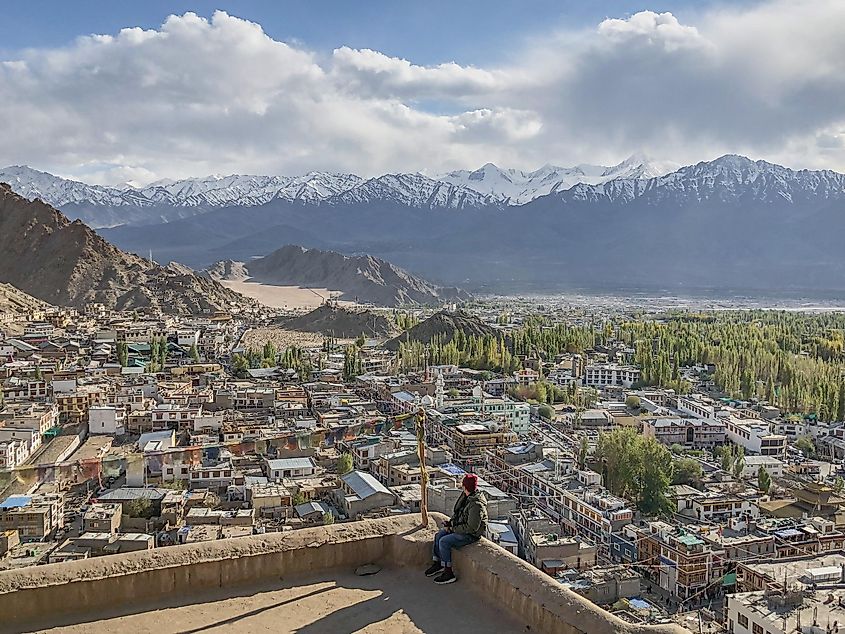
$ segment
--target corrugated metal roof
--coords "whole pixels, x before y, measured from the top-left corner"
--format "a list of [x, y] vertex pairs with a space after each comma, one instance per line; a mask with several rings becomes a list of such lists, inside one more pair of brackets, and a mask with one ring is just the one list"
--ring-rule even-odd
[[148, 499], [157, 500], [162, 498], [170, 491], [167, 489], [157, 488], [123, 487], [97, 496], [97, 501], [124, 501], [138, 499]]
[[390, 491], [375, 478], [368, 473], [357, 471], [352, 471], [341, 478], [353, 491], [359, 498], [364, 499], [369, 497], [377, 493], [385, 493], [390, 494]]
[[271, 459], [267, 461], [268, 465], [271, 470], [289, 470], [314, 468], [315, 464], [311, 458], [283, 458], [281, 459]]

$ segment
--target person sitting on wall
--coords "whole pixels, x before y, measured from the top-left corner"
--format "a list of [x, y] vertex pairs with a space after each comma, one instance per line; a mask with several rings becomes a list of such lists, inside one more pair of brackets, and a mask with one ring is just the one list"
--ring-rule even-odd
[[427, 577], [437, 576], [434, 583], [447, 584], [456, 581], [456, 577], [453, 573], [451, 551], [477, 541], [486, 533], [488, 517], [486, 497], [483, 492], [477, 490], [478, 478], [475, 474], [467, 474], [462, 481], [463, 490], [455, 505], [452, 518], [444, 522], [441, 528], [435, 536], [433, 546], [433, 563], [425, 572]]

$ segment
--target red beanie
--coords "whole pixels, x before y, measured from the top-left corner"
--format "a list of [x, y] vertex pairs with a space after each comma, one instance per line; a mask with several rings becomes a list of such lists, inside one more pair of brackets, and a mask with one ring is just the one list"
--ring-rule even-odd
[[475, 492], [478, 483], [478, 479], [477, 475], [469, 473], [465, 475], [462, 481], [462, 485], [471, 493]]

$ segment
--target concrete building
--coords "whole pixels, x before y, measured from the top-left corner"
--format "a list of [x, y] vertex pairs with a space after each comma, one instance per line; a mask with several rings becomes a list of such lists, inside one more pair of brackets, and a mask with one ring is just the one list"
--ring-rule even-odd
[[0, 504], [0, 532], [11, 530], [17, 530], [21, 541], [40, 541], [54, 534], [56, 530], [64, 525], [64, 503], [62, 494], [44, 494], [29, 496], [18, 495], [9, 497]]
[[724, 444], [726, 440], [726, 426], [721, 420], [696, 418], [651, 418], [643, 420], [643, 436], [654, 438], [662, 444], [669, 446], [677, 444], [692, 449], [710, 449]]
[[770, 431], [769, 423], [747, 419], [739, 419], [729, 415], [725, 420], [727, 438], [733, 443], [743, 447], [746, 454], [756, 454], [783, 458], [786, 454], [787, 439], [785, 435], [775, 434]]
[[28, 443], [20, 439], [11, 439], [7, 440], [0, 440], [0, 470], [8, 469], [12, 469], [21, 464], [27, 459], [30, 454]]
[[346, 517], [353, 518], [376, 509], [393, 506], [396, 501], [395, 495], [369, 473], [353, 471], [340, 477], [340, 488], [335, 490], [333, 496], [337, 506]]
[[265, 459], [265, 465], [267, 473], [267, 477], [274, 482], [280, 482], [284, 479], [293, 478], [301, 478], [314, 476], [317, 472], [317, 467], [313, 458], [307, 457], [298, 457], [296, 458]]
[[95, 503], [86, 511], [83, 517], [83, 532], [100, 533], [108, 533], [115, 534], [119, 532], [122, 516], [122, 505], [118, 503]]
[[[791, 634], [798, 631], [804, 634], [832, 634], [842, 631], [845, 624], [845, 592], [840, 587], [816, 593], [809, 592], [800, 585], [786, 590], [771, 592], [744, 592], [727, 595], [727, 631], [733, 634]], [[828, 579], [837, 575], [841, 575], [841, 571], [819, 569], [816, 574], [821, 579]]]
[[107, 435], [120, 436], [125, 433], [125, 426], [126, 414], [124, 409], [111, 406], [93, 406], [88, 408], [88, 428], [89, 434], [103, 434]]
[[473, 388], [470, 400], [463, 399], [448, 401], [443, 409], [444, 413], [452, 414], [473, 413], [482, 418], [492, 418], [506, 423], [509, 430], [518, 435], [523, 435], [528, 433], [530, 429], [530, 405], [521, 401], [514, 401], [506, 396], [495, 397], [485, 392], [481, 386], [477, 385]]
[[773, 456], [765, 455], [750, 455], [744, 457], [744, 468], [742, 472], [741, 477], [745, 479], [756, 479], [760, 468], [764, 468], [772, 478], [779, 478], [783, 476], [785, 465], [783, 461]]
[[629, 389], [640, 380], [641, 373], [640, 369], [633, 366], [623, 366], [607, 363], [608, 364], [589, 364], [584, 368], [583, 385], [591, 387], [602, 388], [608, 386], [620, 386]]

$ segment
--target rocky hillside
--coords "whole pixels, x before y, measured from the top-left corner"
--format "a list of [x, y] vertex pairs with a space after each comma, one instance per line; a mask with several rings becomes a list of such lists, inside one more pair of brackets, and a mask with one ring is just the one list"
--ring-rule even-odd
[[7, 184], [0, 183], [0, 282], [6, 282], [37, 298], [55, 305], [81, 307], [90, 302], [100, 302], [119, 310], [148, 309], [177, 314], [196, 314], [220, 310], [240, 310], [254, 303], [209, 278], [197, 275], [185, 267], [175, 265], [165, 267], [153, 264], [134, 254], [124, 252], [108, 242], [80, 221], [71, 222], [61, 213], [39, 200], [31, 201], [13, 192]]
[[341, 291], [338, 299], [391, 307], [406, 305], [440, 305], [444, 303], [469, 299], [469, 294], [459, 289], [439, 287], [384, 260], [367, 255], [348, 256], [335, 252], [288, 245], [262, 258], [243, 263], [227, 261], [217, 263], [206, 272], [215, 279], [244, 280], [244, 274], [253, 281], [275, 285], [292, 285]]
[[318, 333], [342, 339], [355, 338], [363, 334], [367, 337], [383, 338], [395, 334], [396, 329], [392, 322], [384, 316], [367, 310], [354, 310], [331, 304], [324, 304], [307, 314], [283, 320], [278, 324], [286, 329], [304, 332]]
[[19, 319], [26, 318], [33, 310], [46, 308], [48, 304], [19, 290], [10, 284], [0, 283], [0, 315], [11, 315], [13, 319]]
[[385, 343], [385, 347], [391, 350], [398, 350], [400, 341], [418, 341], [424, 343], [429, 343], [437, 337], [444, 345], [454, 338], [456, 331], [461, 330], [467, 336], [499, 335], [499, 331], [485, 323], [481, 319], [462, 310], [451, 312], [443, 310], [435, 314], [396, 337]]

